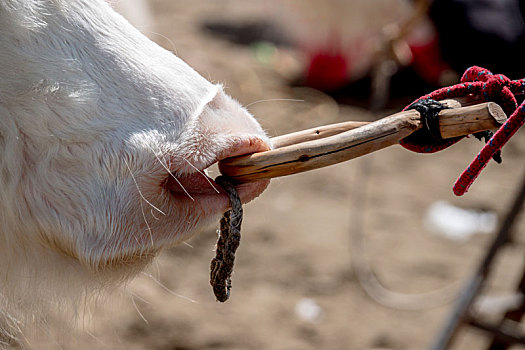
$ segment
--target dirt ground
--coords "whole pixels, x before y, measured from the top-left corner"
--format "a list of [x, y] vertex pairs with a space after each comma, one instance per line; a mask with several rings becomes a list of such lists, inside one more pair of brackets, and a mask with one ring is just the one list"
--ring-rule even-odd
[[[236, 256], [231, 299], [223, 304], [216, 302], [209, 284], [209, 265], [217, 236], [213, 227], [198, 234], [188, 242], [165, 252], [149, 270], [99, 306], [95, 319], [75, 340], [77, 348], [128, 349], [425, 349], [432, 343], [452, 308], [445, 292], [415, 302], [410, 296], [436, 290], [465, 280], [483, 254], [493, 235], [477, 234], [464, 241], [451, 240], [432, 233], [424, 224], [423, 218], [431, 203], [443, 200], [463, 208], [481, 208], [494, 211], [502, 218], [525, 171], [525, 131], [521, 130], [504, 149], [503, 164], [490, 163], [464, 197], [454, 197], [451, 188], [454, 181], [483, 145], [473, 137], [435, 155], [419, 155], [396, 146], [356, 160], [323, 169], [273, 180], [268, 190], [252, 203], [246, 205], [241, 244]], [[349, 120], [373, 120], [395, 111], [388, 110], [373, 114], [364, 108], [338, 104], [325, 94], [303, 87], [290, 87], [289, 81], [297, 71], [300, 55], [292, 50], [275, 53], [270, 63], [260, 59], [253, 47], [235, 45], [200, 30], [201, 22], [211, 18], [237, 21], [268, 16], [257, 2], [236, 0], [190, 1], [150, 0], [155, 27], [142, 29], [160, 44], [173, 51], [210, 80], [223, 83], [228, 93], [248, 107], [272, 136], [310, 127]], [[486, 294], [496, 296], [510, 293], [524, 264], [525, 218], [522, 214], [517, 226], [518, 244], [505, 250], [498, 262]], [[409, 295], [407, 304], [383, 305], [366, 294], [353, 271], [353, 264], [364, 260], [368, 262], [383, 285], [390, 290]], [[469, 330], [459, 334], [453, 349], [481, 349], [487, 340], [481, 332]], [[361, 220], [366, 244], [357, 256], [354, 248], [359, 243], [351, 233], [356, 231]], [[267, 101], [273, 99], [290, 99], [303, 101]]]

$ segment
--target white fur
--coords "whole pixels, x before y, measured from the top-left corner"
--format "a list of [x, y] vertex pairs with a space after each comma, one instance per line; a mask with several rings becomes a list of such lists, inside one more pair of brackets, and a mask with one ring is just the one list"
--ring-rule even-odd
[[[169, 176], [167, 168], [177, 176], [195, 172], [228, 155], [266, 148], [267, 139], [257, 122], [237, 103], [223, 93], [222, 88], [207, 81], [177, 57], [148, 40], [101, 0], [0, 0], [0, 311], [3, 315], [4, 334], [0, 340], [8, 342], [11, 333], [32, 318], [45, 317], [46, 305], [65, 298], [79, 299], [88, 291], [128, 277], [144, 266], [163, 246], [175, 244], [187, 238], [204, 223], [216, 218], [227, 203], [225, 196], [203, 189], [208, 195], [192, 199], [175, 196], [163, 186]], [[258, 194], [266, 185], [245, 190], [250, 198]]]

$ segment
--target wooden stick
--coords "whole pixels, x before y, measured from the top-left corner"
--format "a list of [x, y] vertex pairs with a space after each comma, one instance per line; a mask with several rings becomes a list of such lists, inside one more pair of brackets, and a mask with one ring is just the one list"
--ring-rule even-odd
[[493, 102], [489, 102], [460, 108], [442, 110], [439, 115], [440, 119], [439, 124], [441, 137], [445, 139], [472, 134], [477, 132], [499, 128], [505, 122], [507, 117], [501, 107], [497, 104]]
[[318, 127], [275, 137], [272, 138], [272, 145], [274, 149], [280, 148], [308, 141], [316, 140], [327, 137], [339, 134], [346, 131], [352, 130], [370, 123], [371, 122], [350, 121]]
[[[360, 127], [368, 124], [371, 122], [351, 121], [317, 127], [271, 138], [274, 149], [283, 147], [307, 141], [315, 140], [334, 135]], [[487, 129], [496, 128], [506, 120], [506, 116], [498, 105], [493, 103], [485, 107], [490, 109], [489, 114], [484, 114], [485, 104], [481, 103], [477, 107], [470, 110], [464, 109], [465, 113], [480, 113], [480, 118], [487, 118], [482, 122], [492, 124], [495, 120], [499, 123]], [[456, 108], [476, 105], [479, 100], [475, 97], [471, 96], [470, 98], [454, 99], [450, 99], [439, 101], [450, 108]], [[456, 121], [454, 117], [456, 112], [452, 111], [444, 111], [440, 115], [440, 123], [446, 124], [455, 123], [459, 126], [462, 121]], [[450, 125], [442, 131], [442, 138], [450, 138], [455, 136], [449, 136], [450, 132], [454, 133], [453, 127]], [[476, 127], [477, 120], [469, 125]], [[469, 130], [465, 130], [461, 132], [466, 132]]]
[[[398, 143], [399, 141], [422, 127], [419, 111], [410, 110], [395, 114], [371, 123], [355, 122], [341, 123], [276, 137], [272, 141], [278, 148], [268, 151], [225, 159], [219, 162], [219, 169], [222, 174], [232, 178], [238, 182], [247, 182], [265, 178], [270, 178], [293, 174], [319, 168], [349, 160]], [[467, 135], [476, 132], [498, 128], [506, 119], [505, 114], [499, 105], [490, 102], [481, 104], [451, 109], [445, 109], [440, 112], [440, 131], [443, 138], [448, 138]]]

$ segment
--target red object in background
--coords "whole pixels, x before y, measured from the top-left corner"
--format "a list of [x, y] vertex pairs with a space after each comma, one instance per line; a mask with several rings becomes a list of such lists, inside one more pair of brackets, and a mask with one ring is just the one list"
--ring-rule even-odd
[[310, 62], [307, 70], [306, 79], [306, 84], [311, 87], [325, 91], [331, 91], [342, 87], [348, 83], [347, 73], [349, 68], [348, 60], [340, 53], [328, 53], [323, 51], [319, 51], [312, 54], [310, 58]]
[[442, 58], [437, 35], [434, 35], [434, 37], [426, 43], [420, 44], [409, 43], [409, 44], [413, 57], [411, 64], [412, 66], [419, 76], [423, 78], [426, 82], [436, 86], [440, 85], [443, 72], [451, 69], [449, 65], [442, 60]]

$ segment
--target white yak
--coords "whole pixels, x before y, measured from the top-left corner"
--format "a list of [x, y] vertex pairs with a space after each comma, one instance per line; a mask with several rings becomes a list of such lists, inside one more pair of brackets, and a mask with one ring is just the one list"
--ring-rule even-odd
[[[181, 60], [145, 37], [102, 0], [0, 0], [0, 316], [0, 342], [9, 343], [17, 328], [35, 319], [48, 308], [64, 301], [73, 303], [91, 290], [115, 284], [132, 276], [146, 266], [163, 247], [174, 245], [188, 238], [198, 229], [216, 219], [228, 207], [228, 197], [202, 171], [224, 157], [270, 149], [269, 140], [260, 126], [248, 112], [224, 93], [221, 86], [210, 83]], [[245, 203], [257, 196], [269, 185], [266, 180], [237, 187]]]

